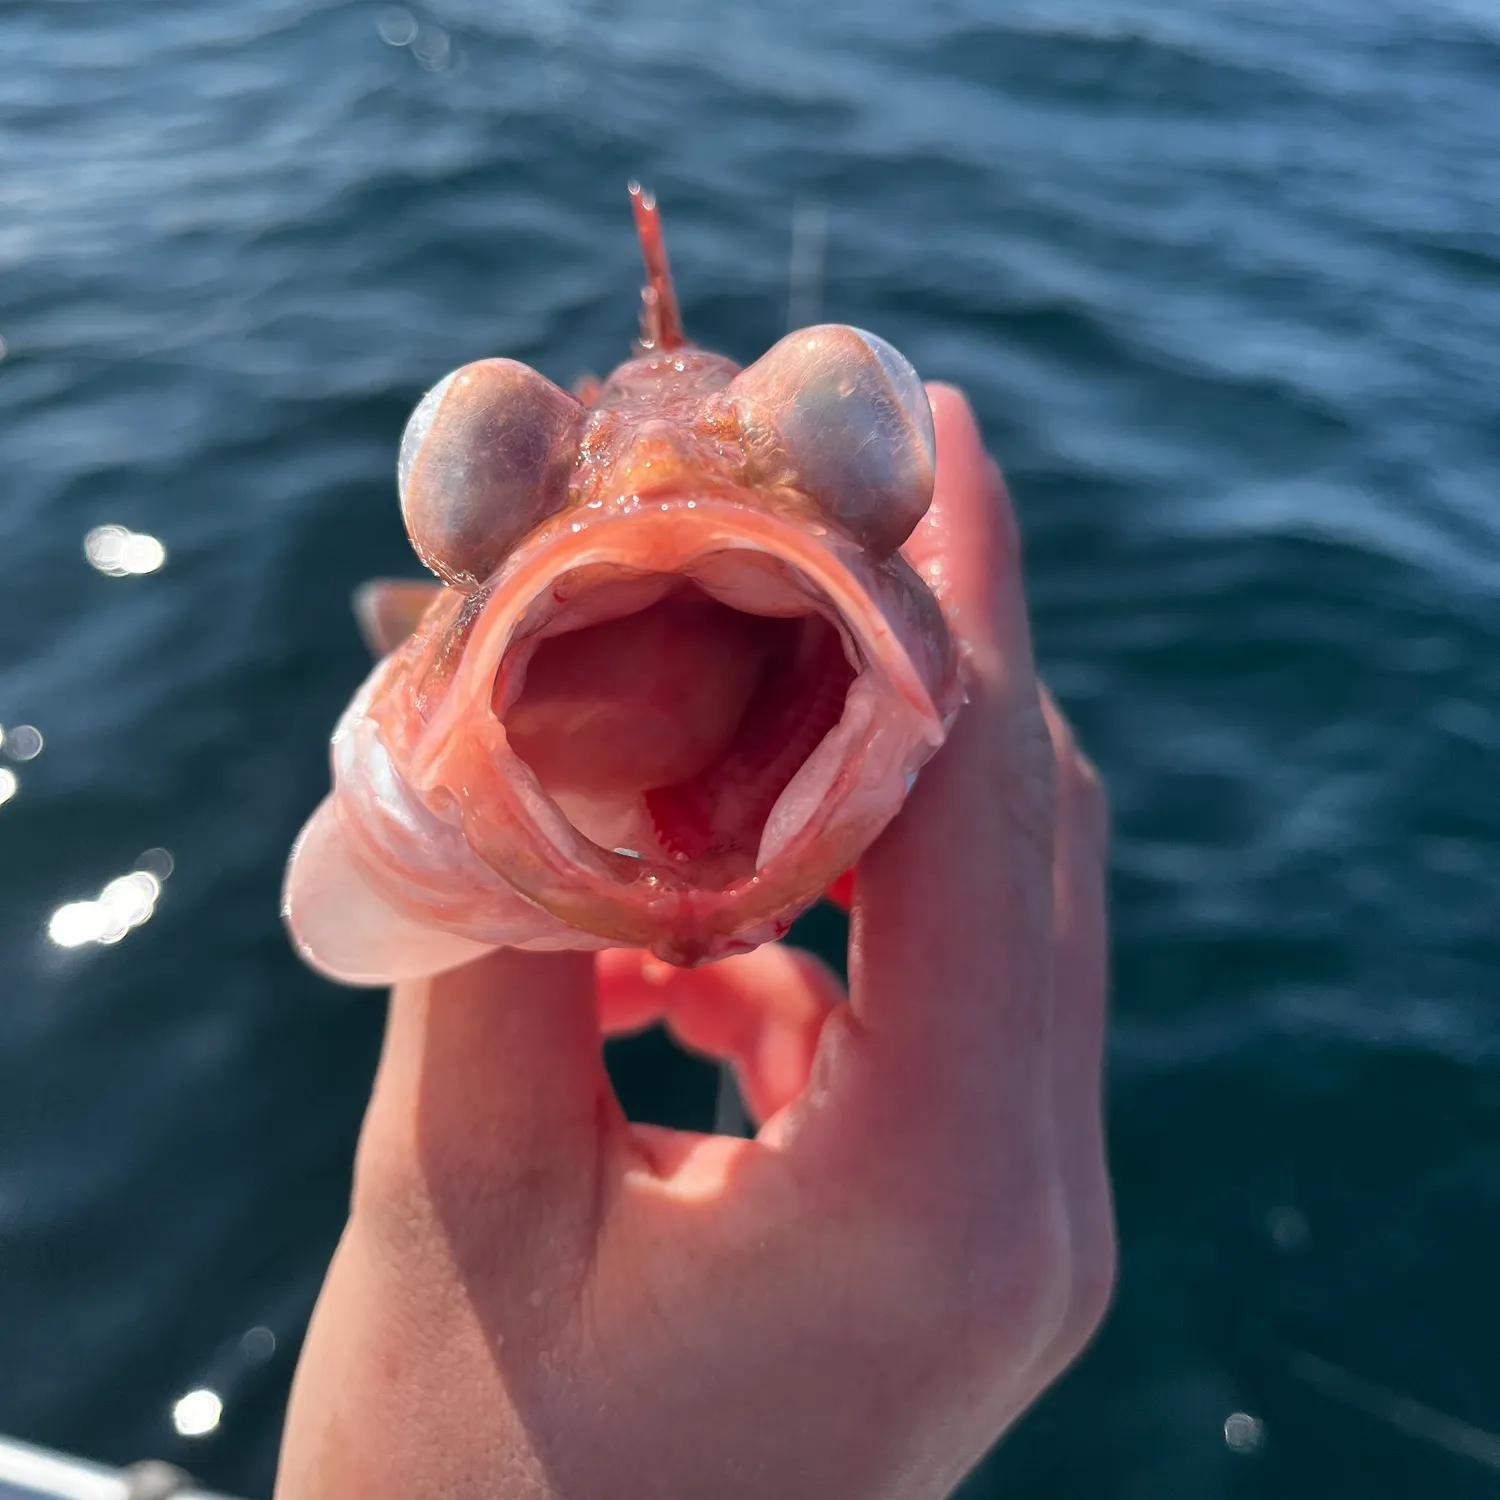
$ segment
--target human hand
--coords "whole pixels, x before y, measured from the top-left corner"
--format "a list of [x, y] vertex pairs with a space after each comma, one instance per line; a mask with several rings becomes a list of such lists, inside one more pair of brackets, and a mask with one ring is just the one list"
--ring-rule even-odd
[[[509, 951], [392, 994], [386, 1041], [357, 1157], [352, 1212], [311, 1324], [292, 1393], [277, 1492], [279, 1500], [737, 1500], [915, 1500], [943, 1496], [1080, 1351], [1103, 1315], [1114, 1274], [1113, 1226], [1099, 1115], [1105, 992], [1104, 803], [1096, 778], [1034, 676], [1014, 516], [962, 397], [934, 386], [939, 493], [911, 546], [968, 650], [970, 702], [901, 815], [860, 864], [851, 927], [849, 996], [817, 960], [779, 945], [687, 972], [634, 952], [532, 956]], [[689, 1047], [732, 1062], [760, 1128], [755, 1140], [684, 1134], [626, 1122], [602, 1066], [600, 1036], [661, 1020]]]

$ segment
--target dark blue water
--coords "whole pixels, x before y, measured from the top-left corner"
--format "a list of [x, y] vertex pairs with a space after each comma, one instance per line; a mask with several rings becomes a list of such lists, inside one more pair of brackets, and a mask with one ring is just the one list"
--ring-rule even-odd
[[[1110, 1117], [1124, 1251], [1119, 1301], [1099, 1344], [973, 1481], [973, 1496], [1476, 1496], [1500, 1493], [1500, 811], [1494, 761], [1500, 738], [1500, 15], [1488, 0], [1151, 0], [701, 7], [684, 0], [477, 0], [407, 13], [344, 0], [6, 0], [0, 26], [0, 723], [20, 752], [0, 836], [0, 1431], [118, 1461], [161, 1455], [234, 1492], [263, 1497], [300, 1331], [336, 1233], [381, 1019], [379, 999], [326, 987], [292, 960], [275, 915], [282, 857], [326, 780], [325, 735], [364, 666], [345, 601], [361, 577], [409, 568], [391, 483], [400, 424], [426, 383], [472, 356], [512, 354], [565, 381], [624, 353], [639, 278], [622, 187], [639, 172], [662, 196], [688, 325], [701, 340], [747, 359], [785, 327], [791, 223], [827, 213], [823, 315], [875, 328], [973, 396], [1021, 506], [1042, 663], [1108, 778], [1116, 804], [1116, 972]], [[176, 861], [151, 918], [116, 944], [58, 948], [47, 923], [160, 847]], [[701, 1123], [713, 1078], [647, 1040], [615, 1059], [634, 1109]], [[107, 577], [85, 561], [84, 536], [108, 523], [160, 538], [166, 565], [147, 576]], [[172, 1404], [199, 1386], [222, 1394], [223, 1420], [206, 1438], [178, 1437]]]

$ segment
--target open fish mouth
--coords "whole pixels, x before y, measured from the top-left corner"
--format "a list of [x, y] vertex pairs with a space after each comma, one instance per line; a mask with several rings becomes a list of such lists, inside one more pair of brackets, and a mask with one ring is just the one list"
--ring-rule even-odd
[[[423, 734], [411, 771], [418, 784], [468, 790], [466, 830], [477, 853], [550, 910], [559, 893], [543, 872], [534, 890], [507, 850], [522, 831], [621, 890], [728, 895], [767, 876], [789, 852], [805, 854], [851, 798], [893, 779], [898, 801], [907, 771], [942, 741], [943, 725], [903, 640], [893, 602], [905, 593], [891, 564], [876, 564], [835, 533], [815, 534], [802, 516], [780, 516], [733, 501], [679, 499], [593, 516], [543, 537], [497, 579], [469, 643], [446, 710]], [[475, 778], [493, 776], [509, 790], [502, 819], [483, 816], [497, 802], [472, 795]], [[837, 877], [841, 840], [832, 840], [819, 879]]]
[[[623, 564], [596, 563], [560, 576], [546, 600], [533, 605], [527, 633], [511, 640], [497, 674], [492, 703], [513, 751], [578, 832], [600, 847], [634, 858], [671, 864], [680, 877], [700, 886], [726, 885], [762, 866], [815, 809], [816, 766], [803, 778], [813, 756], [836, 757], [849, 691], [864, 668], [863, 656], [826, 597], [780, 562], [756, 551], [709, 552], [675, 573], [645, 572]], [[803, 780], [770, 830], [771, 814], [797, 778]]]

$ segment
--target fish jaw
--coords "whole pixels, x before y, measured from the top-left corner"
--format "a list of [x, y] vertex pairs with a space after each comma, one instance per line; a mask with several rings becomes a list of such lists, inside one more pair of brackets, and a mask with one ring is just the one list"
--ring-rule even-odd
[[[328, 869], [336, 846], [359, 901], [372, 895], [392, 912], [391, 927], [425, 934], [406, 943], [410, 968], [442, 955], [428, 930], [482, 947], [643, 947], [674, 964], [692, 964], [747, 950], [776, 937], [860, 856], [899, 809], [920, 765], [941, 745], [959, 700], [952, 643], [932, 594], [900, 557], [874, 560], [848, 538], [801, 515], [776, 513], [750, 496], [659, 492], [565, 514], [530, 538], [468, 609], [461, 650], [451, 644], [457, 625], [416, 638], [379, 667], [346, 713], [333, 743], [334, 791], [309, 846]], [[774, 799], [751, 867], [722, 873], [682, 859], [670, 838], [651, 850], [608, 848], [581, 833], [510, 744], [496, 703], [524, 681], [525, 650], [568, 608], [585, 621], [602, 596], [590, 580], [698, 580], [731, 594], [759, 569], [772, 572], [833, 623], [856, 671], [840, 715]], [[285, 910], [305, 959], [338, 978], [375, 983], [368, 959], [355, 977], [299, 912], [312, 885], [298, 880], [299, 847], [289, 874]], [[326, 868], [316, 888], [320, 911], [336, 909]], [[446, 661], [441, 692], [432, 692], [431, 661]], [[456, 963], [471, 950], [455, 945]]]

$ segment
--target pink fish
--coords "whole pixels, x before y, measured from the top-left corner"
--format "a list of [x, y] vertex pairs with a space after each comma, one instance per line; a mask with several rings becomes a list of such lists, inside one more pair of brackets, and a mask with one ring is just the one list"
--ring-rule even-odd
[[378, 984], [440, 972], [493, 949], [644, 948], [679, 966], [715, 959], [773, 940], [850, 868], [901, 807], [920, 766], [940, 747], [961, 700], [953, 638], [919, 564], [934, 481], [934, 431], [924, 387], [911, 365], [881, 337], [827, 324], [791, 333], [745, 369], [684, 339], [653, 199], [631, 185], [647, 276], [636, 352], [607, 379], [566, 392], [523, 364], [498, 357], [462, 366], [427, 393], [406, 425], [397, 466], [401, 508], [415, 552], [440, 581], [366, 584], [355, 607], [380, 661], [346, 710], [332, 739], [333, 788], [297, 839], [286, 876], [283, 912], [299, 952], [313, 968], [347, 983]]

